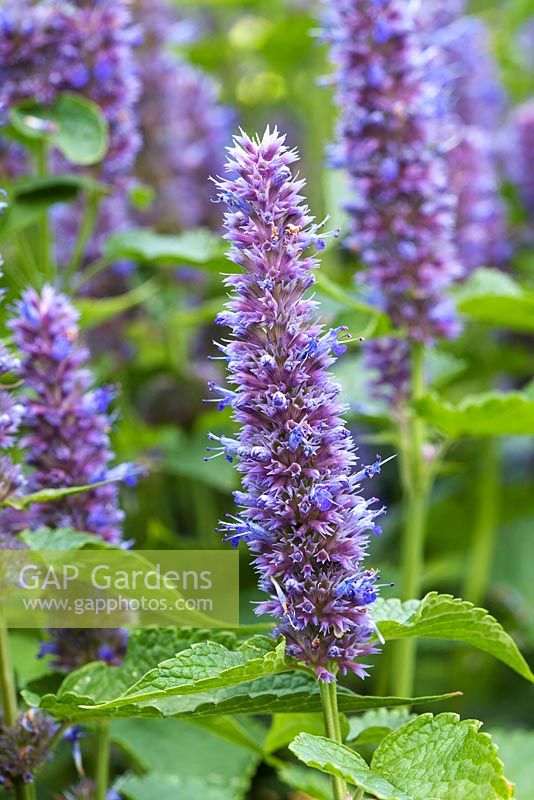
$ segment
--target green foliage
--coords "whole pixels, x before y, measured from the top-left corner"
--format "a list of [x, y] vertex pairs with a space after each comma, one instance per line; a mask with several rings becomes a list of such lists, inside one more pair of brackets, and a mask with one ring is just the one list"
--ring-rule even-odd
[[73, 164], [87, 166], [95, 164], [103, 159], [108, 149], [109, 139], [107, 122], [100, 109], [95, 103], [79, 95], [68, 93], [58, 95], [51, 107], [45, 107], [31, 101], [23, 102], [11, 111], [10, 118], [16, 132], [31, 142], [38, 140], [54, 146]]
[[477, 269], [468, 281], [457, 290], [456, 295], [457, 306], [460, 312], [474, 319], [489, 324], [513, 330], [530, 332], [534, 331], [534, 292], [524, 289], [506, 273], [496, 269]]
[[85, 547], [98, 548], [106, 548], [114, 547], [98, 536], [74, 530], [70, 528], [65, 528], [52, 530], [48, 528], [41, 528], [34, 531], [22, 531], [21, 538], [31, 550], [40, 551], [64, 551], [81, 549]]
[[82, 190], [90, 187], [96, 190], [97, 184], [86, 176], [70, 175], [57, 175], [43, 178], [35, 177], [22, 179], [8, 188], [8, 206], [0, 218], [0, 240], [7, 240], [23, 231], [38, 221], [47, 210], [55, 204], [69, 202], [75, 199]]
[[484, 609], [474, 607], [472, 603], [450, 596], [430, 592], [420, 601], [415, 600], [402, 603], [397, 599], [380, 599], [373, 605], [373, 618], [386, 641], [413, 637], [447, 639], [469, 644], [499, 659], [529, 681], [534, 682], [534, 675], [512, 638], [494, 618]]
[[[113, 724], [112, 733], [113, 739], [143, 771], [143, 776], [129, 776], [119, 782], [120, 792], [133, 800], [145, 800], [155, 796], [196, 800], [201, 797], [217, 800], [241, 800], [248, 790], [251, 779], [261, 755], [250, 750], [225, 741], [208, 730], [175, 720], [118, 720]], [[209, 752], [209, 764], [206, 757]]]
[[160, 234], [147, 229], [133, 229], [113, 234], [106, 243], [104, 255], [110, 262], [119, 259], [131, 259], [151, 264], [172, 266], [187, 264], [209, 268], [217, 271], [224, 266], [227, 272], [232, 266], [224, 260], [224, 247], [219, 237], [207, 230], [199, 229], [177, 235]]
[[439, 398], [435, 395], [428, 395], [413, 403], [418, 415], [452, 438], [467, 437], [481, 437], [511, 435], [534, 435], [534, 400], [524, 392], [489, 392], [478, 396], [467, 396], [456, 406]]
[[[201, 631], [148, 628], [131, 634], [125, 661], [121, 667], [110, 667], [100, 662], [87, 665], [67, 676], [55, 694], [45, 694], [42, 698], [27, 695], [28, 704], [38, 705], [60, 719], [78, 720], [109, 717], [168, 717], [201, 719], [236, 714], [288, 713], [297, 708], [304, 713], [319, 713], [323, 709], [316, 679], [306, 671], [292, 669], [283, 657], [283, 646], [265, 637], [256, 637], [243, 641], [236, 633], [221, 631]], [[446, 700], [455, 695], [428, 696], [416, 698], [399, 698], [357, 694], [346, 688], [339, 688], [339, 705], [342, 712], [353, 712], [376, 708], [423, 704]]]
[[357, 754], [348, 748], [322, 737], [300, 734], [289, 747], [296, 756], [306, 764], [329, 774], [340, 777], [380, 800], [465, 800], [505, 800], [513, 796], [512, 786], [503, 776], [503, 766], [498, 757], [497, 750], [489, 735], [478, 732], [481, 724], [474, 720], [461, 720], [457, 715], [448, 713], [435, 716], [423, 714], [384, 738], [374, 753], [370, 766]]

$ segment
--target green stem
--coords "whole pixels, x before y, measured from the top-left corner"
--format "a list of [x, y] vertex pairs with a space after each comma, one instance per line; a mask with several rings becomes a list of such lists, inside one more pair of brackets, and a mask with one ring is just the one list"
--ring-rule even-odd
[[[53, 280], [54, 274], [51, 257], [51, 232], [48, 211], [43, 212], [39, 225], [39, 256], [41, 263], [41, 270], [42, 274], [47, 282]], [[36, 169], [38, 177], [46, 177], [48, 174], [48, 151], [46, 141], [38, 143], [36, 151]]]
[[[424, 545], [428, 494], [430, 486], [429, 476], [424, 463], [425, 424], [410, 410], [406, 424], [401, 431], [401, 471], [405, 500], [404, 526], [401, 553], [401, 598], [405, 600], [414, 599], [419, 595], [424, 559]], [[406, 639], [397, 643], [394, 664], [393, 686], [395, 695], [407, 697], [412, 695], [414, 686], [416, 645], [414, 639]], [[424, 346], [418, 343], [412, 343], [412, 399], [417, 400], [424, 392], [425, 387], [424, 370]]]
[[4, 621], [2, 608], [0, 606], [0, 681], [1, 685], [3, 713], [5, 724], [10, 727], [15, 724], [18, 716], [17, 697], [9, 641], [9, 635]]
[[[17, 694], [9, 640], [9, 635], [4, 619], [3, 611], [0, 604], [0, 683], [4, 723], [9, 728], [16, 724], [18, 716]], [[19, 800], [32, 800], [35, 796], [35, 785], [16, 781], [14, 787], [15, 797]]]
[[500, 498], [500, 459], [497, 442], [490, 438], [482, 443], [477, 483], [477, 506], [474, 524], [474, 532], [462, 597], [478, 606], [485, 598], [494, 556], [499, 514]]
[[111, 726], [110, 721], [106, 720], [98, 723], [97, 736], [97, 755], [95, 780], [96, 786], [96, 800], [105, 800], [109, 784], [110, 743], [110, 732]]
[[66, 289], [70, 289], [70, 283], [72, 278], [82, 264], [86, 249], [94, 230], [98, 215], [101, 197], [100, 193], [94, 190], [88, 190], [87, 197], [87, 205], [83, 220], [80, 226], [77, 238], [70, 261], [64, 272], [64, 280]]
[[[342, 744], [341, 730], [337, 702], [337, 683], [335, 679], [328, 683], [320, 681], [319, 685], [322, 703], [326, 734], [332, 741]], [[336, 776], [331, 777], [333, 796], [333, 800], [346, 800], [347, 796], [347, 789], [345, 781]]]

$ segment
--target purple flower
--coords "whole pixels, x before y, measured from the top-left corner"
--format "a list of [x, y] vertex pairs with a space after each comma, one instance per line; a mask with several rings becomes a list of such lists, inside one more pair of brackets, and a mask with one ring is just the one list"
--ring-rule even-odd
[[497, 131], [502, 123], [507, 104], [507, 96], [499, 76], [497, 64], [491, 50], [490, 32], [485, 23], [479, 18], [471, 16], [459, 16], [446, 27], [437, 26], [433, 33], [432, 44], [442, 50], [442, 59], [448, 68], [449, 88], [452, 110], [464, 124], [478, 127], [491, 132]]
[[80, 93], [98, 104], [110, 126], [110, 149], [105, 161], [104, 172], [109, 181], [128, 171], [132, 165], [141, 143], [136, 121], [135, 106], [140, 90], [134, 59], [133, 47], [139, 43], [140, 32], [132, 23], [126, 3], [121, 0], [100, 0], [95, 3], [83, 0], [46, 0], [37, 4], [22, 0], [3, 9], [0, 21], [0, 101], [6, 109], [23, 100], [32, 100], [45, 105], [51, 104], [59, 93], [69, 91]]
[[220, 103], [218, 85], [210, 76], [198, 68], [186, 63], [170, 50], [170, 46], [176, 38], [178, 27], [176, 11], [169, 3], [158, 0], [157, 4], [143, 0], [139, 5], [140, 18], [147, 33], [145, 43], [138, 54], [142, 84], [142, 95], [139, 110], [144, 146], [138, 160], [136, 172], [141, 179], [155, 190], [155, 199], [151, 209], [141, 217], [160, 230], [169, 231], [192, 228], [204, 225], [215, 227], [217, 220], [216, 211], [210, 202], [209, 175], [221, 173], [224, 148], [230, 141], [235, 114]]
[[512, 129], [510, 138], [512, 143], [511, 151], [507, 157], [512, 178], [517, 182], [521, 192], [523, 200], [530, 214], [534, 217], [534, 166], [533, 162], [534, 140], [534, 97], [518, 107], [512, 117]]
[[232, 244], [228, 256], [244, 270], [224, 280], [233, 293], [218, 321], [231, 329], [229, 343], [219, 345], [227, 360], [231, 390], [212, 387], [223, 399], [221, 405], [230, 405], [240, 429], [236, 442], [222, 438], [219, 452], [238, 456], [243, 490], [235, 494], [241, 512], [220, 525], [234, 545], [243, 539], [254, 554], [260, 588], [271, 596], [257, 610], [281, 619], [277, 630], [286, 637], [288, 654], [313, 667], [321, 680], [330, 680], [337, 670], [367, 674], [356, 658], [377, 651], [370, 642], [374, 629], [367, 609], [377, 592], [376, 573], [363, 567], [368, 545], [368, 531], [380, 532], [375, 519], [385, 511], [375, 498], [365, 500], [359, 493], [360, 478], [379, 470], [379, 461], [374, 469], [357, 473], [354, 443], [341, 417], [344, 409], [338, 399], [339, 389], [328, 371], [338, 356], [340, 331], [325, 332], [317, 321], [316, 304], [308, 294], [318, 262], [304, 251], [321, 243], [321, 235], [301, 194], [306, 182], [293, 177], [290, 167], [299, 156], [284, 145], [284, 137], [268, 129], [260, 141], [241, 134], [230, 149], [225, 171], [232, 177], [216, 181], [219, 201], [228, 207], [224, 218], [225, 238]]
[[112, 666], [117, 666], [121, 664], [125, 655], [128, 638], [128, 631], [121, 629], [77, 629], [73, 630], [59, 629], [48, 630], [48, 637], [41, 645], [39, 657], [52, 656], [51, 665], [62, 672], [70, 672], [88, 663], [95, 661], [103, 661]]
[[50, 757], [49, 746], [58, 726], [56, 722], [41, 711], [37, 711], [32, 709], [21, 714], [14, 725], [9, 728], [0, 718], [0, 786], [8, 790], [12, 789], [15, 782], [31, 783], [38, 768]]
[[[110, 465], [113, 458], [109, 438], [112, 422], [103, 402], [103, 389], [94, 387], [91, 373], [87, 367], [88, 351], [79, 341], [78, 314], [66, 297], [47, 285], [39, 295], [34, 289], [27, 290], [15, 307], [15, 317], [8, 323], [22, 356], [20, 373], [25, 389], [25, 434], [21, 442], [25, 452], [26, 463], [32, 470], [29, 478], [31, 491], [50, 488], [88, 485], [108, 480], [115, 481], [131, 474], [131, 468], [118, 475]], [[34, 505], [35, 518], [33, 526], [68, 527], [97, 534], [109, 542], [120, 543], [124, 515], [119, 506], [116, 483], [108, 483], [83, 493], [52, 502]], [[111, 387], [107, 390], [108, 398], [116, 391]]]
[[430, 344], [439, 336], [453, 337], [460, 329], [446, 290], [463, 273], [454, 248], [455, 199], [449, 188], [443, 133], [444, 111], [441, 98], [445, 77], [434, 51], [426, 46], [427, 34], [417, 12], [419, 5], [398, 0], [371, 3], [364, 0], [335, 0], [328, 7], [325, 17], [325, 37], [330, 45], [330, 56], [335, 68], [336, 98], [340, 111], [336, 145], [332, 150], [332, 164], [346, 168], [349, 174], [352, 198], [347, 208], [351, 221], [347, 246], [360, 256], [367, 269], [366, 276], [375, 302], [388, 313], [394, 325], [411, 340]]
[[[21, 492], [25, 485], [25, 479], [19, 465], [14, 462], [9, 452], [17, 445], [19, 429], [25, 410], [24, 405], [6, 385], [0, 387], [0, 502], [4, 501], [11, 496]], [[4, 343], [0, 342], [0, 378], [16, 371], [20, 364], [18, 360], [10, 351]], [[1, 539], [0, 549], [7, 549], [8, 540]], [[4, 520], [5, 511], [0, 511], [0, 526]], [[0, 303], [4, 294], [0, 289]], [[6, 533], [9, 528], [5, 527], [3, 532]], [[0, 279], [2, 274], [0, 270]]]
[[507, 237], [505, 204], [499, 193], [499, 179], [488, 133], [481, 128], [464, 126], [458, 128], [457, 141], [448, 154], [450, 185], [458, 200], [457, 211], [457, 242], [459, 257], [467, 274], [480, 267], [503, 267], [510, 254], [510, 248]]

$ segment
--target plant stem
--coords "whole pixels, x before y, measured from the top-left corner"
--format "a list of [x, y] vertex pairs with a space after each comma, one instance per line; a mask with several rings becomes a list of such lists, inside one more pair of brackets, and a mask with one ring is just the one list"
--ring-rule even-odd
[[99, 211], [101, 196], [99, 192], [89, 189], [87, 193], [87, 203], [85, 213], [79, 229], [78, 235], [69, 264], [65, 267], [64, 276], [65, 288], [69, 290], [71, 280], [81, 265], [89, 242], [95, 227]]
[[[9, 728], [16, 724], [18, 716], [17, 694], [13, 667], [12, 663], [8, 631], [4, 619], [3, 611], [0, 603], [0, 681], [4, 724]], [[35, 789], [34, 784], [28, 784], [21, 781], [15, 781], [14, 790], [17, 800], [32, 800], [35, 796]]]
[[466, 577], [462, 597], [475, 605], [479, 605], [485, 597], [493, 561], [498, 523], [500, 499], [500, 456], [497, 444], [494, 439], [490, 438], [482, 443], [477, 484], [477, 505], [474, 523], [474, 531]]
[[[53, 280], [54, 274], [51, 258], [51, 232], [48, 211], [44, 211], [39, 226], [39, 252], [41, 263], [41, 271], [46, 280]], [[46, 141], [38, 143], [36, 151], [36, 169], [38, 177], [46, 177], [48, 174], [48, 151]]]
[[[337, 702], [337, 683], [334, 678], [331, 682], [319, 682], [326, 733], [328, 737], [333, 741], [342, 744], [341, 730]], [[333, 775], [331, 778], [333, 794], [333, 800], [346, 800], [347, 796], [347, 789], [345, 781]]]
[[[401, 600], [409, 600], [418, 597], [420, 588], [424, 557], [424, 545], [427, 503], [430, 480], [424, 463], [425, 425], [412, 410], [409, 414], [405, 427], [401, 430], [401, 470], [405, 501], [404, 525], [401, 555]], [[414, 638], [398, 641], [394, 662], [393, 686], [395, 695], [407, 697], [413, 695], [416, 644]], [[424, 346], [419, 343], [412, 343], [412, 401], [421, 397], [425, 389], [424, 366]]]
[[96, 786], [96, 800], [105, 800], [106, 795], [109, 783], [110, 742], [110, 733], [111, 725], [110, 721], [106, 720], [98, 723], [97, 736], [97, 751], [96, 774], [95, 778]]

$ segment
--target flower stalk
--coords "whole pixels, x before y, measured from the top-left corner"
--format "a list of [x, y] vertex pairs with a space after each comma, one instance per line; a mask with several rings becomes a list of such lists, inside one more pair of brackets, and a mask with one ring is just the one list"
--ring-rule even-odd
[[[337, 700], [337, 682], [335, 678], [329, 682], [319, 682], [325, 727], [326, 734], [332, 741], [342, 744], [342, 739]], [[347, 789], [345, 781], [335, 775], [331, 777], [333, 800], [346, 800], [347, 794]]]

